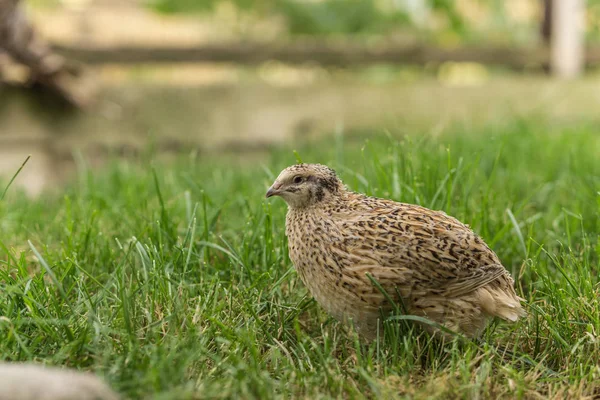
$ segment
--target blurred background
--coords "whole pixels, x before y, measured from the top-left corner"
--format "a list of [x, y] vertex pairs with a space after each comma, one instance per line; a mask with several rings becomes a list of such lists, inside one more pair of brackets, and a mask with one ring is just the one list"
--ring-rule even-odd
[[241, 153], [253, 159], [275, 146], [306, 143], [320, 135], [395, 132], [400, 134], [441, 133], [448, 127], [494, 126], [521, 118], [540, 118], [555, 127], [583, 120], [595, 122], [600, 99], [598, 67], [600, 63], [600, 0], [565, 0], [100, 0], [0, 0], [0, 175], [10, 178], [29, 153], [33, 156], [17, 181], [32, 196], [67, 179], [80, 158], [98, 166], [111, 157], [135, 157], [150, 151], [163, 157], [192, 151], [196, 154]]

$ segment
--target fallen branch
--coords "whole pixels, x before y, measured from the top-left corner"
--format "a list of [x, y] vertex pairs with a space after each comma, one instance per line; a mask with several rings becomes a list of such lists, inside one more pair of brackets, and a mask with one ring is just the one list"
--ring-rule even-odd
[[29, 71], [29, 80], [28, 85], [33, 86], [38, 84], [48, 88], [71, 104], [81, 108], [90, 103], [90, 96], [78, 90], [79, 83], [78, 78], [81, 72], [80, 66], [69, 62], [54, 52], [51, 48], [38, 34], [27, 18], [23, 5], [19, 0], [0, 0], [0, 52], [4, 51], [16, 62], [27, 67]]

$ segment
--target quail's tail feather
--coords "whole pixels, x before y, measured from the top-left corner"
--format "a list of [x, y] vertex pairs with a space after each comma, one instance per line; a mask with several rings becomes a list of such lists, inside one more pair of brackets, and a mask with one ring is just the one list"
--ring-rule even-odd
[[[414, 302], [414, 308], [410, 311], [417, 315], [422, 315], [431, 320], [441, 324], [453, 331], [460, 332], [469, 337], [478, 337], [485, 328], [490, 318], [497, 317], [510, 322], [515, 322], [526, 314], [520, 303], [523, 299], [517, 296], [512, 286], [506, 285], [500, 280], [480, 288], [466, 296], [455, 298], [444, 298], [437, 296], [428, 296], [420, 298]], [[435, 333], [438, 330], [425, 325], [424, 328]]]
[[503, 287], [499, 285], [488, 285], [477, 290], [476, 295], [478, 298], [482, 311], [486, 314], [492, 317], [498, 317], [507, 321], [515, 322], [521, 317], [525, 317], [526, 314], [520, 303], [525, 300], [517, 296], [512, 287]]

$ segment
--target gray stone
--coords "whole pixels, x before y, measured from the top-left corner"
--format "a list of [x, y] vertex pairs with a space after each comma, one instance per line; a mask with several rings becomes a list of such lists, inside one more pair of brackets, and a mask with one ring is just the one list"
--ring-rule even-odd
[[0, 363], [0, 400], [116, 400], [120, 397], [97, 377], [89, 373], [78, 372], [74, 370], [23, 363]]

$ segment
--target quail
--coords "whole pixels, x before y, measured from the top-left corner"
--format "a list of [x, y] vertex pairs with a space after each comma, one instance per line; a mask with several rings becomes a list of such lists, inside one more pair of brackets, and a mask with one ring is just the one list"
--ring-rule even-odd
[[[440, 211], [431, 210], [420, 206], [371, 197], [348, 190], [332, 169], [322, 164], [297, 164], [283, 170], [266, 193], [266, 197], [279, 196], [287, 203], [286, 230], [290, 257], [302, 281], [319, 304], [331, 315], [342, 322], [351, 323], [362, 336], [372, 340], [382, 331], [381, 316], [391, 313], [399, 303], [407, 314], [423, 317], [452, 331], [471, 337], [477, 337], [494, 317], [513, 322], [526, 315], [514, 288], [514, 281], [497, 256], [468, 226]], [[425, 324], [426, 329], [444, 334], [432, 324]]]

